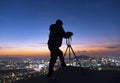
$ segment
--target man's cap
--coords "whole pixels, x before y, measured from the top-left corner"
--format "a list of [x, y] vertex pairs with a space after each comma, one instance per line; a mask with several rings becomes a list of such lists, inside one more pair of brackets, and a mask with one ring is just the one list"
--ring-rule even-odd
[[58, 19], [56, 20], [56, 24], [58, 24], [62, 25], [63, 24], [62, 20]]

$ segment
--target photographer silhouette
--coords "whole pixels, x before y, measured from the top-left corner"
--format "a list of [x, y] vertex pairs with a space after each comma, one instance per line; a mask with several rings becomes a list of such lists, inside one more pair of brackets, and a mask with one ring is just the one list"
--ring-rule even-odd
[[58, 48], [61, 47], [63, 38], [68, 38], [72, 36], [74, 34], [71, 32], [65, 32], [62, 26], [63, 24], [63, 23], [59, 18], [57, 21], [56, 19], [56, 24], [54, 24], [50, 25], [49, 31], [50, 30], [48, 43], [48, 47], [50, 51], [50, 58], [49, 69], [47, 77], [49, 78], [53, 76], [54, 70], [53, 72], [53, 68], [56, 62], [57, 58], [58, 56], [59, 58], [61, 63], [61, 67], [66, 67], [66, 65], [64, 61], [64, 59], [63, 52]]

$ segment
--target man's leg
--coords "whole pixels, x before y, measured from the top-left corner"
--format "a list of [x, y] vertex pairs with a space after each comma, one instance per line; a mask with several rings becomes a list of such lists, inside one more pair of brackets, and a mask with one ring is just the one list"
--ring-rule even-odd
[[61, 62], [61, 66], [64, 67], [66, 67], [65, 61], [64, 60], [63, 53], [59, 48], [58, 50], [58, 55]]
[[56, 63], [57, 57], [55, 50], [52, 50], [51, 52], [50, 59], [49, 68], [48, 77], [51, 77], [52, 76], [54, 72], [53, 67], [54, 69], [54, 64]]

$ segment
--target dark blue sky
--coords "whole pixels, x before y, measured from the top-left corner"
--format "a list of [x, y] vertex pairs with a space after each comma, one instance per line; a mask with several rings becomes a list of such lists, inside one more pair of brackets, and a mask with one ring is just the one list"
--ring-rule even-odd
[[24, 47], [28, 47], [35, 44], [47, 43], [49, 31], [49, 25], [53, 23], [55, 23], [56, 19], [62, 19], [64, 23], [63, 28], [64, 26], [65, 31], [72, 31], [74, 34], [73, 39], [73, 43], [81, 45], [82, 44], [90, 46], [97, 46], [101, 45], [103, 47], [108, 47], [112, 46], [112, 47], [116, 46], [119, 47], [120, 45], [120, 4], [119, 6], [120, 2], [119, 0], [0, 0], [0, 47], [5, 49], [6, 48], [12, 47], [19, 48], [19, 46]]

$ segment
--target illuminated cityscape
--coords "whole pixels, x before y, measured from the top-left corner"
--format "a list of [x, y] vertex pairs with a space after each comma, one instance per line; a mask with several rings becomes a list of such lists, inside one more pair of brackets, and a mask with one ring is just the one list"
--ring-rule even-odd
[[[33, 77], [41, 76], [47, 74], [48, 71], [49, 57], [42, 57], [44, 58], [40, 57], [14, 57], [8, 56], [10, 57], [1, 56], [0, 59], [0, 83], [15, 83], [16, 81], [23, 80]], [[94, 70], [115, 70], [120, 71], [120, 57], [111, 57], [113, 56], [105, 57], [90, 57], [85, 55], [81, 55], [76, 57], [78, 58], [81, 65], [81, 67], [86, 68], [88, 68]], [[77, 63], [76, 58], [75, 60], [73, 56], [70, 60], [67, 58], [65, 58], [65, 59], [67, 66], [80, 66]], [[55, 66], [54, 70], [58, 70], [56, 69], [60, 68], [60, 64], [59, 59], [58, 59], [55, 65]]]

